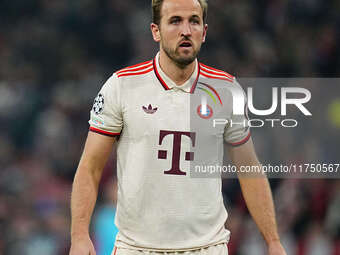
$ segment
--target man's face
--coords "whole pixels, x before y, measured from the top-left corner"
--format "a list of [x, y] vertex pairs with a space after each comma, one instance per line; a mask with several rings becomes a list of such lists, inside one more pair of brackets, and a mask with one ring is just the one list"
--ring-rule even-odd
[[152, 24], [152, 30], [155, 41], [160, 42], [160, 46], [170, 59], [180, 66], [185, 66], [193, 62], [199, 53], [202, 43], [204, 42], [207, 29], [207, 25], [203, 23], [203, 12], [201, 6], [197, 0], [164, 0], [161, 11], [161, 20], [159, 26]]

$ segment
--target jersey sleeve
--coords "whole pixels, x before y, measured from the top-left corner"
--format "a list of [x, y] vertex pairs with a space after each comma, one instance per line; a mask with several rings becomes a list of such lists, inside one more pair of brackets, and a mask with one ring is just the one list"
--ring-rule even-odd
[[248, 112], [247, 102], [247, 98], [242, 88], [239, 84], [235, 78], [234, 83], [234, 84], [237, 88], [238, 89], [242, 91], [244, 98], [244, 102], [243, 106], [244, 112], [243, 114], [237, 115], [232, 112], [231, 114], [231, 118], [229, 119], [228, 123], [225, 128], [224, 133], [224, 139], [227, 144], [234, 146], [242, 145], [248, 141], [251, 135], [250, 133], [250, 129], [248, 121], [249, 120], [247, 110]]
[[121, 107], [121, 101], [119, 85], [118, 79], [115, 74], [110, 77], [102, 87], [94, 100], [93, 106], [90, 113], [90, 118], [89, 123], [90, 127], [90, 131], [109, 136], [115, 136], [120, 135], [123, 125], [123, 121]]

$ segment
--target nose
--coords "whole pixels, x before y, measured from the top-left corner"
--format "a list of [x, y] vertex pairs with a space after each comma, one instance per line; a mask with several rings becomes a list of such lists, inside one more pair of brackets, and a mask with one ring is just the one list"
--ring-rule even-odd
[[191, 36], [192, 33], [191, 30], [190, 22], [186, 21], [187, 22], [183, 22], [182, 28], [181, 35], [185, 37]]

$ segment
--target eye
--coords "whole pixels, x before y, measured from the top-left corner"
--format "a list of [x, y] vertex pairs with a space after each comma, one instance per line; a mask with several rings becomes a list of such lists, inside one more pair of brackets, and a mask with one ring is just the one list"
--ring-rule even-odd
[[170, 24], [179, 24], [180, 23], [180, 19], [179, 18], [175, 18], [170, 20]]
[[192, 19], [194, 20], [191, 20], [191, 23], [196, 25], [201, 23], [200, 22], [200, 21], [196, 19]]

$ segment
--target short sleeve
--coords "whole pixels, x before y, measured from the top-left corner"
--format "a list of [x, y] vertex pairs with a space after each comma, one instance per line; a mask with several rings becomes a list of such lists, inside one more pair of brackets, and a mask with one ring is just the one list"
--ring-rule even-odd
[[90, 131], [105, 135], [112, 136], [120, 135], [122, 129], [123, 123], [121, 107], [121, 101], [119, 85], [118, 79], [115, 74], [108, 79], [99, 92], [94, 100], [92, 110], [91, 108], [89, 124], [90, 126]]
[[239, 115], [234, 114], [232, 111], [231, 116], [231, 117], [228, 122], [228, 123], [225, 128], [224, 135], [224, 139], [227, 144], [235, 146], [241, 145], [247, 142], [251, 136], [250, 131], [249, 123], [248, 122], [249, 120], [247, 110], [248, 112], [247, 102], [247, 98], [242, 88], [239, 84], [235, 78], [233, 85], [237, 86], [238, 89], [242, 90], [243, 95], [244, 97], [244, 101], [243, 105], [244, 113]]

